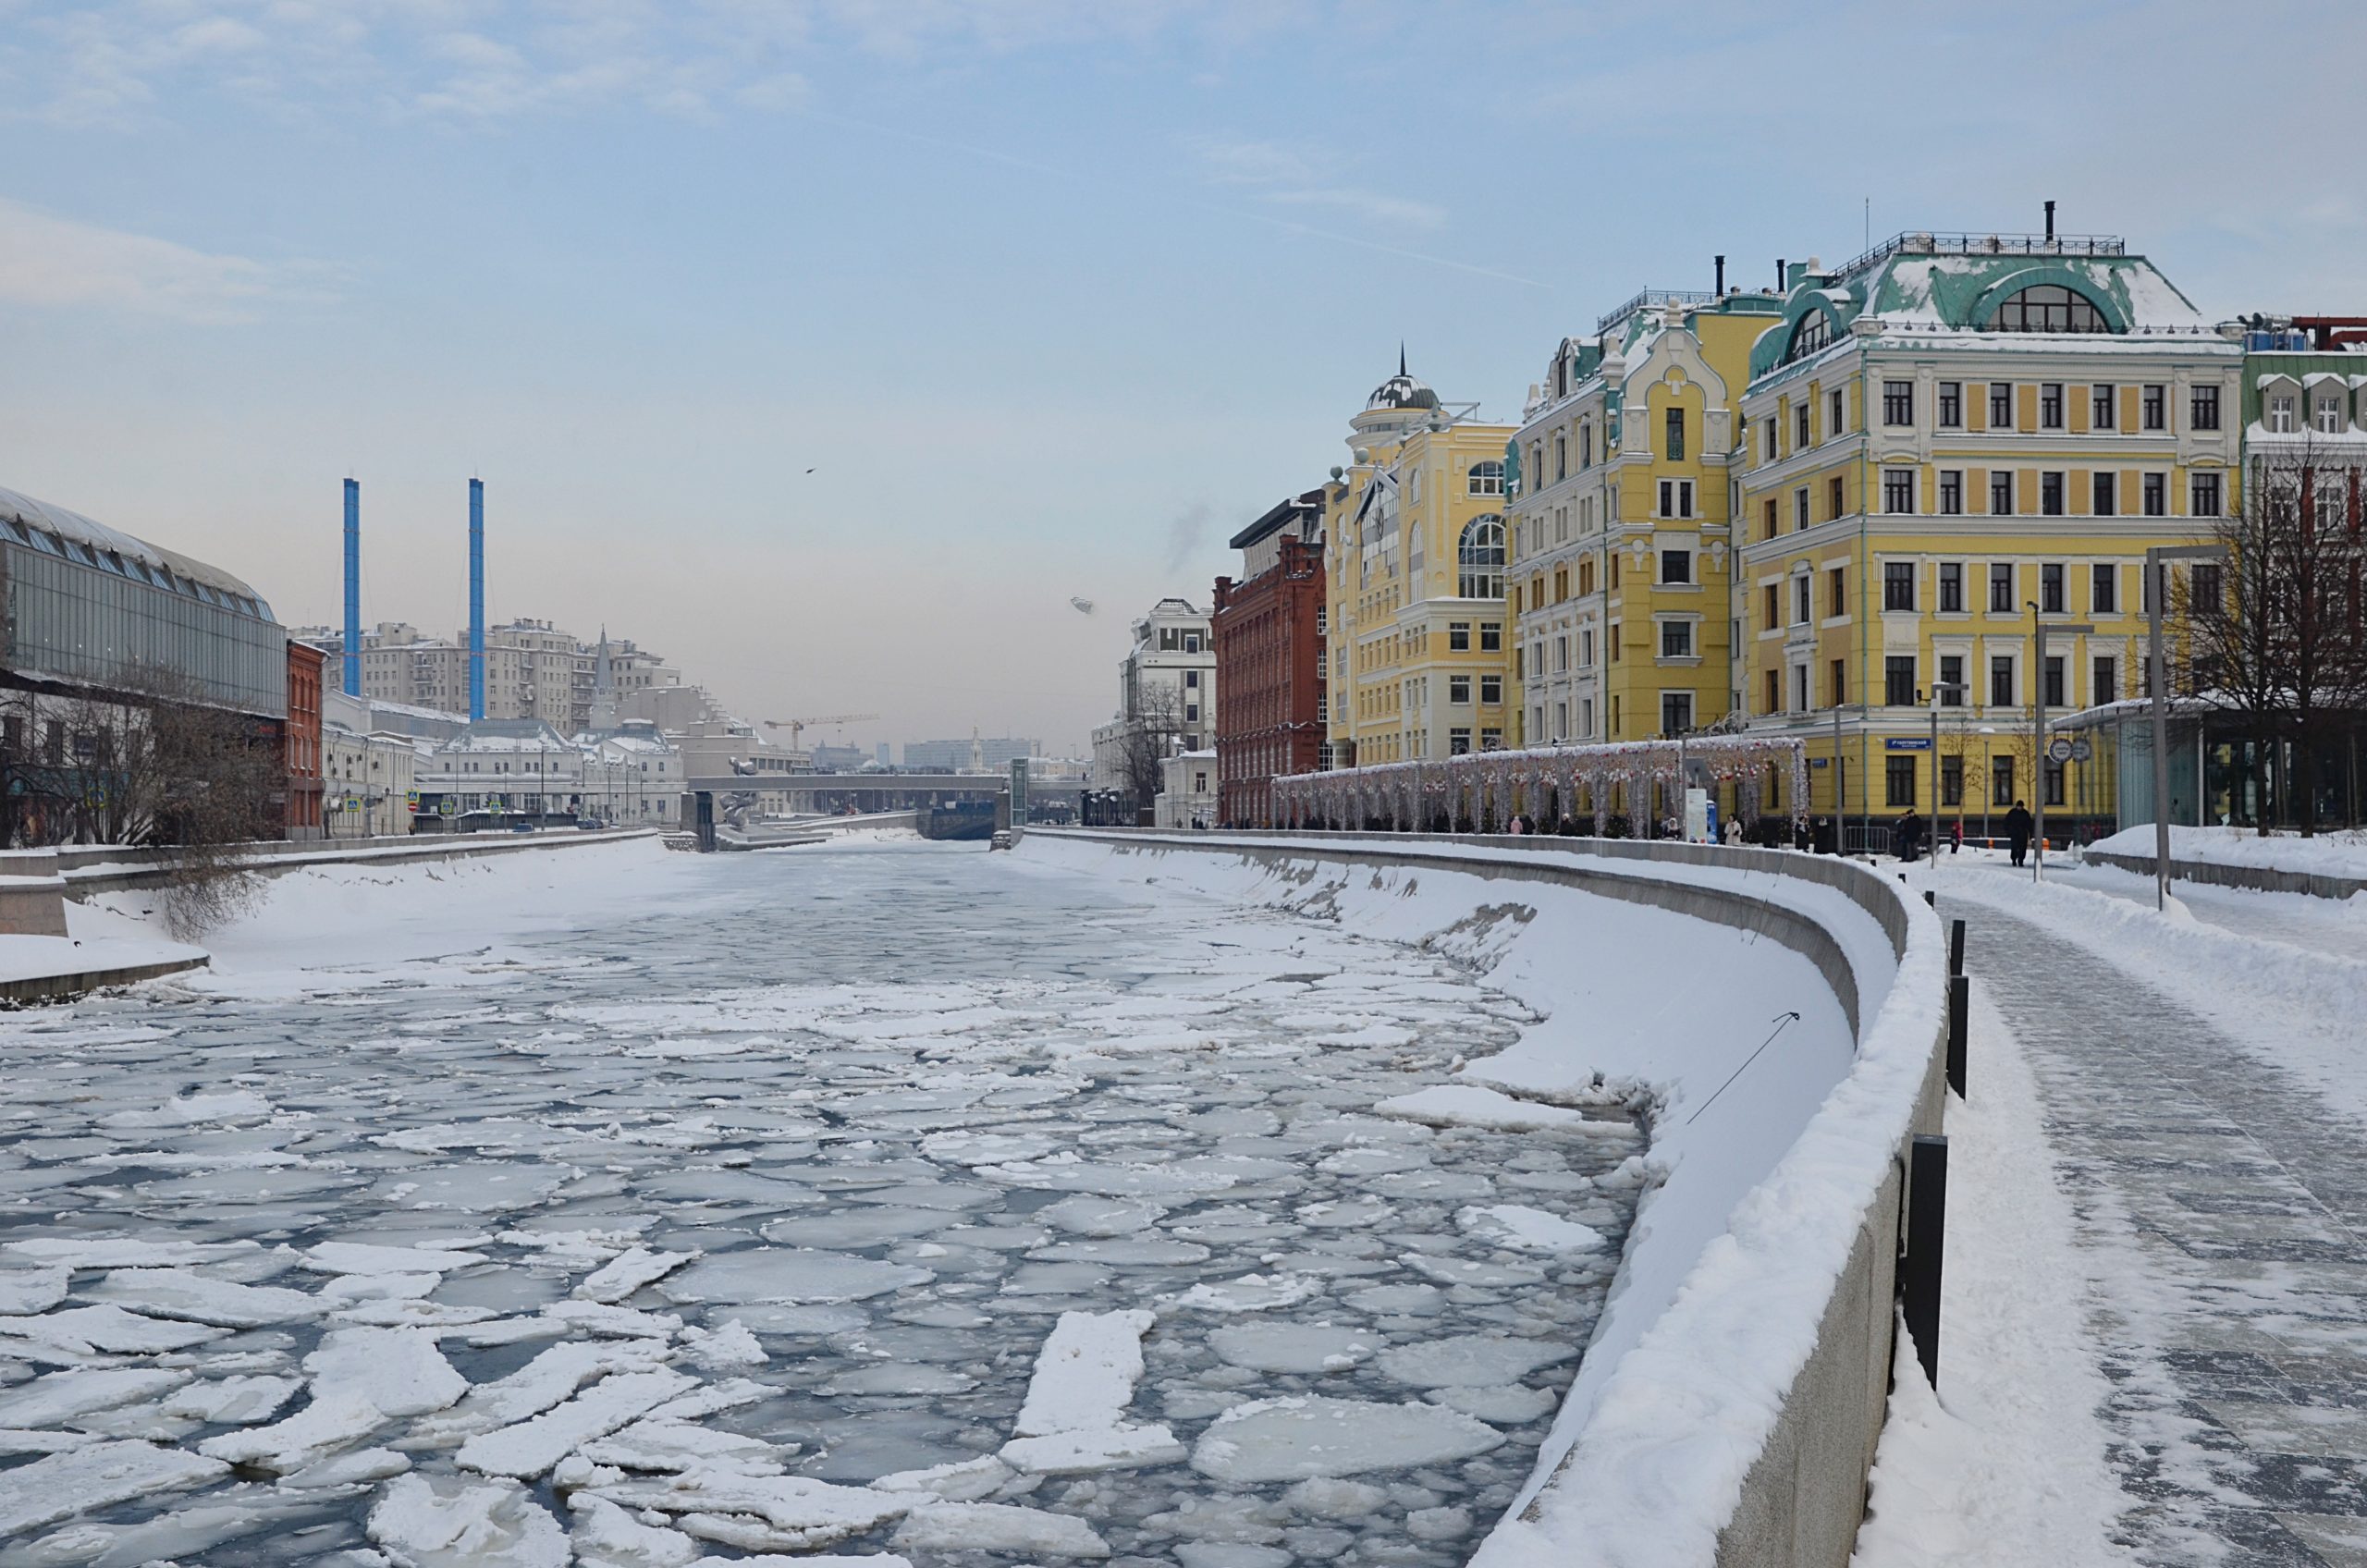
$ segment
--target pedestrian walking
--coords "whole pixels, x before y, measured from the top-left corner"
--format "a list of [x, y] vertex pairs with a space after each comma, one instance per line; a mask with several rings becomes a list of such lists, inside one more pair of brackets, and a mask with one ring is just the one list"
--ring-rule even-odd
[[1960, 818], [1950, 824], [1951, 855], [1960, 853], [1963, 841], [1963, 825]]
[[2024, 865], [2033, 828], [2033, 818], [2022, 802], [2017, 799], [2005, 817], [2004, 825], [2007, 838], [2012, 864], [2017, 867]]

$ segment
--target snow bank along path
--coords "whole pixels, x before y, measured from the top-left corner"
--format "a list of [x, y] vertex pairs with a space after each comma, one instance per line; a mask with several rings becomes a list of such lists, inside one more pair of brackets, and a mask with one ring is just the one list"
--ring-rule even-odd
[[[2264, 890], [2303, 893], [2344, 900], [2367, 891], [2367, 833], [2336, 831], [2304, 839], [2288, 832], [2262, 837], [2248, 828], [2171, 827], [2171, 876], [2177, 879]], [[2154, 870], [2155, 831], [2151, 824], [2120, 831], [2085, 849], [2083, 859], [2151, 876]]]
[[[1476, 1568], [1569, 1564], [1843, 1563], [1850, 1555], [1885, 1406], [1894, 1345], [1894, 1278], [1907, 1138], [1940, 1129], [1946, 960], [1939, 918], [1878, 874], [1848, 863], [1773, 851], [1597, 840], [1337, 835], [1029, 833], [1024, 854], [1333, 915], [1355, 930], [1454, 952], [1511, 920], [1518, 934], [1491, 946], [1491, 982], [1549, 1015], [1509, 1051], [1462, 1070], [1469, 1082], [1551, 1103], [1628, 1085], [1648, 1098], [1657, 1188], [1644, 1199], [1615, 1285], [1534, 1476], [1472, 1559]], [[1741, 950], [1705, 922], [1746, 933]]]

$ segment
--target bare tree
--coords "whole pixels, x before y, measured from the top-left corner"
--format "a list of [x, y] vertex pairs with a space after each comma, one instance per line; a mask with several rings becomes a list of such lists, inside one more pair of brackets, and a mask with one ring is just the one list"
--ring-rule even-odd
[[1147, 805], [1164, 789], [1164, 762], [1176, 753], [1184, 732], [1182, 694], [1175, 686], [1162, 682], [1146, 682], [1131, 693], [1130, 712], [1123, 717], [1121, 759], [1123, 787], [1140, 807]]
[[[2367, 641], [2361, 634], [2362, 545], [2359, 470], [2300, 437], [2279, 452], [2255, 458], [2239, 504], [2213, 531], [2228, 557], [2225, 565], [2197, 565], [2174, 586], [2169, 606], [2185, 634], [2189, 656], [2183, 682], [2186, 693], [2238, 718], [2249, 741], [2261, 834], [2274, 824], [2273, 791], [2279, 790], [2305, 836], [2314, 833], [2319, 814], [2319, 757], [2367, 704]], [[2289, 751], [2292, 778], [2268, 765]]]
[[49, 770], [53, 791], [70, 815], [69, 836], [80, 842], [153, 847], [166, 851], [159, 905], [176, 936], [191, 936], [237, 915], [259, 888], [250, 845], [278, 831], [276, 794], [287, 785], [277, 735], [266, 724], [206, 703], [198, 685], [178, 671], [141, 666], [119, 680], [115, 692], [55, 699], [47, 704], [43, 721], [60, 726], [61, 742]]

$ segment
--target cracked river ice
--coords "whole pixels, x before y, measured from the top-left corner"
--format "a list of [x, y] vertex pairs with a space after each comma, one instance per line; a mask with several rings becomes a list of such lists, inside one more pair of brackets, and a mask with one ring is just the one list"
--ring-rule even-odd
[[1527, 1476], [1614, 1269], [1634, 1207], [1641, 1139], [1625, 1121], [1523, 1132], [1429, 1125], [1375, 1109], [1510, 1044], [1529, 1017], [1441, 956], [1345, 936], [1332, 924], [934, 845], [705, 857], [696, 895], [433, 960], [373, 962], [361, 932], [335, 964], [245, 988], [228, 974], [0, 1021], [0, 1563], [687, 1564], [771, 1554], [965, 1565], [1089, 1561], [1274, 1568], [1300, 1560], [1447, 1567], [1462, 1562]]

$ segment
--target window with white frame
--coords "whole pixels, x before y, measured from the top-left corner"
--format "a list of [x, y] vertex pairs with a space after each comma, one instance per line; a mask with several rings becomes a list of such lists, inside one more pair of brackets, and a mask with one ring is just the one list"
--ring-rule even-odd
[[1505, 563], [1504, 532], [1502, 516], [1491, 513], [1476, 518], [1465, 526], [1458, 543], [1458, 593], [1460, 597], [1494, 599], [1504, 597], [1502, 569]]
[[1915, 510], [1915, 486], [1916, 472], [1911, 469], [1884, 469], [1882, 477], [1883, 509], [1887, 514], [1906, 514]]

